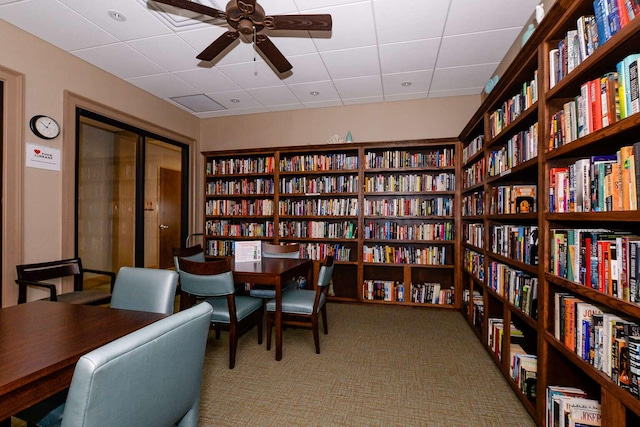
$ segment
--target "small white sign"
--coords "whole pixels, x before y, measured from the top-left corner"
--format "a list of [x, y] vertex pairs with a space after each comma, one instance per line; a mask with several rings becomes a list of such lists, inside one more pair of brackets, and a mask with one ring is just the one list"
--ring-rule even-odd
[[55, 148], [33, 144], [34, 143], [26, 143], [26, 167], [38, 168], [56, 171], [60, 171], [61, 160], [60, 155], [60, 150]]
[[235, 262], [257, 262], [261, 261], [261, 241], [235, 241]]

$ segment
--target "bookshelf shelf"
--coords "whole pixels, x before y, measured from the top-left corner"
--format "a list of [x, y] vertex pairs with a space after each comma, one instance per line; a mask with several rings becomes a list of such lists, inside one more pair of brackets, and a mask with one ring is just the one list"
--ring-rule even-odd
[[[457, 285], [456, 258], [458, 251], [455, 208], [458, 141], [454, 138], [380, 143], [360, 143], [340, 145], [316, 145], [285, 147], [267, 150], [233, 150], [203, 153], [205, 160], [205, 208], [210, 209], [243, 203], [254, 206], [267, 199], [273, 204], [273, 215], [239, 215], [244, 212], [239, 207], [230, 213], [226, 210], [204, 212], [206, 257], [232, 256], [235, 236], [214, 234], [211, 230], [221, 221], [238, 224], [270, 221], [267, 233], [258, 237], [243, 236], [236, 239], [256, 239], [279, 243], [300, 243], [303, 256], [314, 260], [314, 275], [318, 272], [319, 261], [328, 253], [337, 253], [333, 281], [333, 294], [328, 298], [338, 301], [392, 304], [425, 307], [459, 308], [461, 299]], [[265, 179], [271, 183], [268, 194], [222, 194], [211, 189], [227, 188], [232, 183], [252, 182]], [[387, 296], [366, 297], [364, 285], [386, 286]], [[379, 259], [396, 262], [364, 262], [364, 252], [377, 251]], [[213, 173], [216, 165], [224, 165], [228, 170], [223, 174]], [[246, 166], [258, 164], [265, 168], [254, 172]], [[429, 302], [414, 302], [415, 298], [423, 300], [429, 290]], [[374, 238], [382, 231], [390, 238]], [[367, 181], [372, 189], [384, 191], [365, 191]], [[370, 238], [365, 238], [365, 229], [372, 233]], [[241, 173], [236, 172], [238, 165], [243, 168]]]

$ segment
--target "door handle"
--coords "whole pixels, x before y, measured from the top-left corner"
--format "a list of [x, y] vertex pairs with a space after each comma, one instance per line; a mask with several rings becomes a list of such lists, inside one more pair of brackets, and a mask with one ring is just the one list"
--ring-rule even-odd
[[158, 228], [163, 229], [167, 229], [170, 227], [167, 225], [162, 224], [158, 226], [160, 227]]

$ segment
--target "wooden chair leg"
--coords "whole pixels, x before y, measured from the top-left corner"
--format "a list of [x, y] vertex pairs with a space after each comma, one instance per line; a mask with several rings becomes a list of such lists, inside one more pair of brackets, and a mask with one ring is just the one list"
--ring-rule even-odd
[[318, 317], [317, 314], [312, 316], [311, 321], [312, 319], [312, 327], [315, 346], [316, 354], [320, 354], [319, 333]]
[[324, 334], [327, 335], [328, 333], [327, 313], [326, 310], [326, 304], [324, 304], [321, 309], [322, 319], [324, 331]]
[[266, 349], [270, 351], [271, 346], [272, 328], [272, 321], [273, 323], [272, 314], [268, 312], [267, 313], [267, 329], [266, 333], [267, 337]]
[[231, 324], [229, 330], [229, 369], [234, 369], [235, 365], [236, 354], [237, 344], [238, 339], [235, 325]]

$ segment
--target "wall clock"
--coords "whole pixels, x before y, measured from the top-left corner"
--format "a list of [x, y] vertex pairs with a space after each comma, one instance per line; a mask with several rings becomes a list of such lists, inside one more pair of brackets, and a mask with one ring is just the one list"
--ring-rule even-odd
[[37, 137], [48, 140], [56, 138], [60, 133], [60, 127], [57, 121], [52, 118], [48, 116], [42, 115], [34, 115], [30, 120], [29, 124], [32, 131]]

